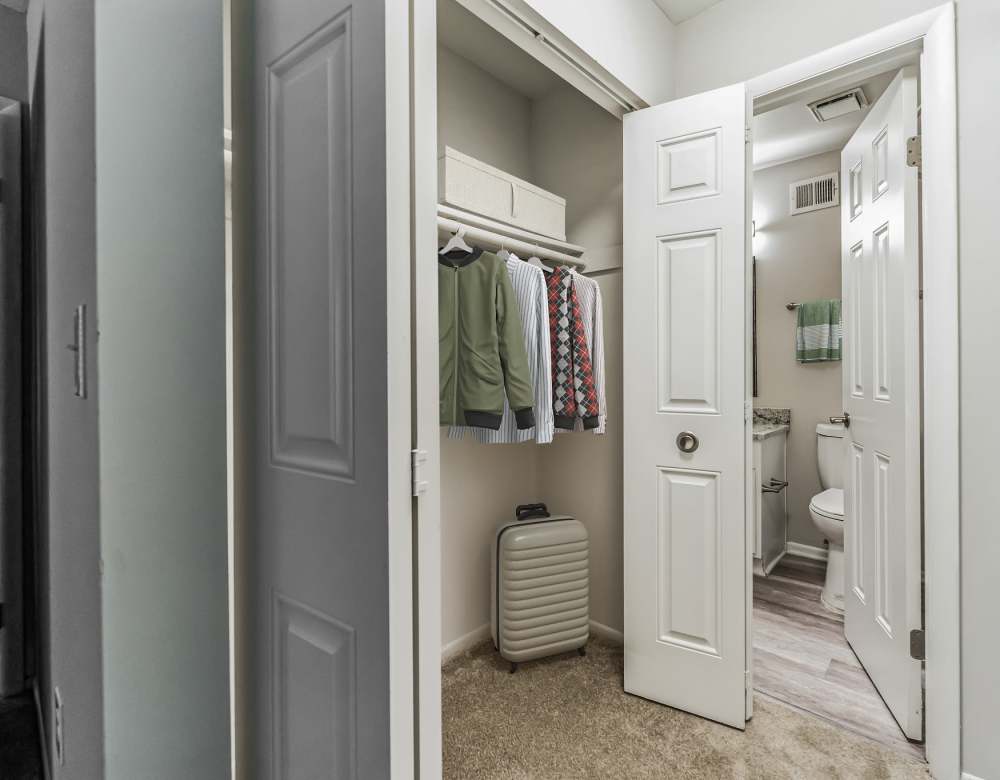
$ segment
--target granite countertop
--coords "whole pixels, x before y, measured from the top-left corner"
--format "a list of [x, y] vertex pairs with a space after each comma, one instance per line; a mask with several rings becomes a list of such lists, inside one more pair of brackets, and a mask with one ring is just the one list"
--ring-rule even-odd
[[761, 440], [780, 433], [786, 433], [790, 430], [791, 416], [791, 410], [786, 408], [755, 407], [753, 411], [753, 421], [752, 432], [754, 440]]
[[790, 428], [788, 424], [772, 422], [761, 422], [755, 421], [752, 430], [752, 435], [755, 440], [761, 440], [780, 433], [786, 434]]

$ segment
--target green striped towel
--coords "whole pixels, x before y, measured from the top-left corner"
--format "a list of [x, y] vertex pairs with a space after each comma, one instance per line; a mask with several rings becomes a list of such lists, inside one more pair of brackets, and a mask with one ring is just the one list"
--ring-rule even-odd
[[841, 360], [842, 350], [842, 334], [841, 301], [837, 299], [824, 299], [799, 304], [797, 311], [796, 346], [796, 360], [801, 363], [805, 363]]

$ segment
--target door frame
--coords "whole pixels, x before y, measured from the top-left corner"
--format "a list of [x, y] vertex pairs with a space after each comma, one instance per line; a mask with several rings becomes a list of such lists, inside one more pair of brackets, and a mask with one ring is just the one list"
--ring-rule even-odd
[[[922, 82], [924, 214], [923, 255], [940, 258], [933, 267], [924, 266], [924, 365], [935, 365], [936, 372], [924, 372], [924, 472], [936, 475], [922, 486], [925, 517], [959, 518], [958, 369], [957, 103], [954, 6], [950, 2], [746, 81], [749, 105], [775, 107], [803, 88], [804, 83], [852, 66], [855, 79], [867, 67], [885, 68], [889, 55], [909, 56], [923, 48]], [[435, 212], [437, 200], [436, 121], [436, 0], [410, 0], [410, 192], [412, 220], [408, 227], [411, 253], [412, 360], [413, 395], [412, 447], [420, 450], [423, 487], [414, 502], [413, 561], [413, 628], [416, 773], [428, 778], [441, 776], [441, 642], [440, 463], [437, 398], [428, 388], [437, 388], [437, 277], [418, 273], [418, 258], [436, 243]], [[936, 556], [925, 561], [925, 622], [928, 663], [925, 681], [926, 757], [936, 778], [960, 778], [959, 524], [925, 523], [925, 548], [935, 549]], [[602, 83], [609, 83], [609, 76], [580, 58], [573, 66]], [[751, 608], [752, 546], [748, 546], [748, 612]], [[747, 258], [752, 257], [748, 221]], [[933, 92], [927, 76], [934, 70]]]
[[[933, 479], [923, 478], [922, 493], [924, 550], [934, 550], [934, 555], [924, 555], [924, 627], [926, 640], [924, 689], [925, 755], [935, 777], [956, 779], [961, 776], [960, 607], [960, 551], [959, 522], [948, 522], [960, 516], [959, 485], [959, 396], [957, 174], [957, 97], [954, 4], [947, 3], [747, 81], [748, 99], [754, 114], [791, 102], [805, 90], [827, 82], [832, 89], [841, 82], [856, 83], [867, 76], [919, 58], [921, 90], [922, 189], [921, 240], [923, 307], [922, 370], [923, 475], [933, 474]], [[752, 251], [747, 253], [747, 265], [752, 264]]]

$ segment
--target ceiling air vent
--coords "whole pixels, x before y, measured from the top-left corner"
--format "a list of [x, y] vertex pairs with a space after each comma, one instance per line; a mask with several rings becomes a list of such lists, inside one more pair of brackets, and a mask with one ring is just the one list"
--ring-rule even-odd
[[793, 182], [789, 186], [790, 208], [790, 215], [794, 215], [839, 205], [839, 197], [838, 172], [833, 172], [808, 179]]
[[825, 122], [847, 114], [863, 110], [869, 105], [864, 93], [860, 86], [850, 90], [809, 103], [809, 108], [818, 122]]

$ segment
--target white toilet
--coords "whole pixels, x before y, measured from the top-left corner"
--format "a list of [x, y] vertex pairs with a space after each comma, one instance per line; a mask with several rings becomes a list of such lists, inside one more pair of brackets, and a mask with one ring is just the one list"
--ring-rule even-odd
[[844, 455], [843, 448], [844, 426], [840, 424], [821, 423], [816, 426], [818, 466], [820, 482], [824, 490], [811, 499], [809, 509], [812, 520], [829, 544], [825, 584], [821, 596], [822, 603], [833, 612], [844, 612], [844, 503], [843, 480]]

